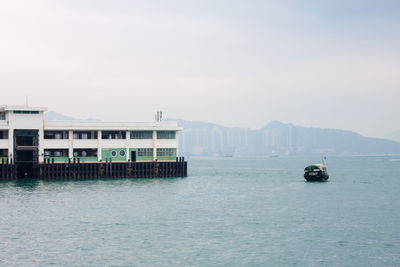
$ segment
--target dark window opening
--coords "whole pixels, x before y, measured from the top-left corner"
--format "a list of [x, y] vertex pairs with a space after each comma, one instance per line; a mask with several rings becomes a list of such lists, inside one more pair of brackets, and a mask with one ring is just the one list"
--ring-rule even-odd
[[16, 153], [15, 158], [15, 162], [17, 163], [21, 162], [24, 163], [24, 162], [26, 163], [31, 162], [29, 163], [37, 162], [38, 158], [38, 154], [36, 150], [20, 150]]
[[152, 157], [153, 155], [153, 148], [138, 148], [137, 153], [138, 156], [141, 157]]
[[44, 131], [44, 139], [67, 139], [69, 138], [69, 134], [68, 131]]
[[170, 157], [175, 157], [176, 155], [176, 148], [157, 148], [157, 156]]
[[12, 112], [15, 114], [39, 114], [39, 111], [35, 111], [23, 110], [16, 110]]
[[0, 157], [8, 157], [8, 149], [0, 149]]
[[97, 149], [74, 149], [73, 152], [73, 156], [76, 157], [97, 157]]
[[174, 131], [157, 131], [157, 139], [176, 139], [176, 132]]
[[98, 132], [96, 131], [74, 131], [73, 134], [73, 138], [76, 139], [97, 139], [98, 137]]
[[37, 137], [31, 136], [17, 136], [15, 137], [16, 145], [17, 147], [22, 146], [38, 146], [38, 142]]
[[68, 149], [45, 149], [44, 152], [44, 156], [47, 157], [68, 157]]
[[153, 132], [151, 131], [131, 131], [130, 134], [130, 138], [133, 139], [152, 139], [153, 137]]
[[102, 139], [126, 139], [126, 131], [102, 131]]
[[3, 130], [1, 131], [0, 132], [0, 139], [8, 139], [8, 131], [4, 130], [6, 131]]

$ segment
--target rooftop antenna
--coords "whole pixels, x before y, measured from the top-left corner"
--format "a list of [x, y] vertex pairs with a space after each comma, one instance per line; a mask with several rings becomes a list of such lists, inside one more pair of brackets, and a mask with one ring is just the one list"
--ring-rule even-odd
[[157, 111], [155, 117], [156, 122], [160, 122], [162, 119], [162, 111]]

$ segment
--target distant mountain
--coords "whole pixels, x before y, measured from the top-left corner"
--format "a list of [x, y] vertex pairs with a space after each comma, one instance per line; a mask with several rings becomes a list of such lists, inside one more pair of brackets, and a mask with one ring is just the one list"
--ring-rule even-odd
[[[272, 122], [261, 130], [267, 137], [269, 134], [270, 140], [266, 143], [266, 147], [271, 146], [280, 147], [281, 150], [296, 154], [320, 153], [343, 154], [381, 154], [400, 153], [400, 143], [384, 139], [364, 137], [359, 134], [354, 132], [334, 129], [314, 128], [309, 128], [276, 122]], [[278, 141], [270, 141], [274, 139], [278, 139]]]
[[386, 136], [387, 139], [393, 140], [399, 142], [400, 142], [400, 130], [396, 131]]
[[73, 121], [99, 121], [101, 120], [91, 118], [87, 119], [80, 119], [72, 117], [57, 113], [58, 112], [51, 111], [49, 111], [44, 113], [44, 119], [47, 120], [56, 120]]
[[332, 129], [314, 128], [308, 128], [286, 123], [275, 121], [271, 122], [263, 128], [258, 130], [252, 130], [247, 128], [227, 127], [215, 124], [202, 122], [195, 122], [180, 120], [174, 120], [185, 129], [180, 135], [180, 149], [183, 154], [187, 155], [254, 156], [291, 155], [323, 154], [342, 155], [400, 154], [400, 143], [384, 139], [372, 138], [364, 137], [355, 132]]
[[[179, 134], [180, 153], [187, 156], [192, 155], [202, 155], [223, 156], [227, 157], [236, 156], [259, 156], [294, 155], [324, 154], [327, 155], [361, 155], [384, 154], [400, 154], [400, 143], [395, 141], [384, 139], [363, 137], [359, 134], [354, 132], [334, 129], [314, 128], [310, 128], [298, 126], [288, 123], [282, 123], [278, 121], [272, 121], [264, 127], [257, 130], [253, 130], [248, 128], [232, 127], [227, 127], [212, 123], [174, 119], [165, 119], [178, 122], [178, 125], [184, 128], [183, 132]], [[96, 119], [89, 119], [83, 120], [67, 116], [51, 111], [44, 113], [45, 120], [64, 120], [101, 121]]]

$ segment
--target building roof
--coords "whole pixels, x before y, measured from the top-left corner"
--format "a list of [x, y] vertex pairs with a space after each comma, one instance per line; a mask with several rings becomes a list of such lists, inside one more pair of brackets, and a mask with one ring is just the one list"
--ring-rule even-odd
[[[160, 122], [109, 122], [95, 121], [75, 120], [71, 121], [67, 120], [43, 120], [43, 128], [46, 130], [128, 130], [146, 130], [151, 131], [155, 130], [176, 131], [181, 131], [184, 129], [178, 126], [177, 122], [164, 121]], [[32, 107], [25, 105], [4, 105], [0, 107], [0, 112], [9, 111], [35, 111], [42, 112], [47, 111], [47, 107]]]
[[160, 130], [181, 131], [184, 129], [178, 126], [176, 122], [111, 122], [73, 121], [62, 121], [48, 120], [44, 120], [44, 129], [47, 130], [152, 130]]
[[17, 111], [15, 110], [22, 111], [37, 111], [42, 112], [47, 111], [47, 107], [32, 107], [25, 105], [2, 105], [4, 106], [0, 106], [0, 111]]

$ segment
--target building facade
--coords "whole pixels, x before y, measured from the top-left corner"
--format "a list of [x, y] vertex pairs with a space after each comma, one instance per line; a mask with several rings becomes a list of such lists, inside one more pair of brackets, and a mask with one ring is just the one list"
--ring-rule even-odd
[[46, 160], [63, 163], [71, 159], [78, 159], [82, 162], [98, 162], [102, 161], [125, 162], [131, 161], [135, 162], [158, 161], [175, 161], [178, 155], [178, 134], [182, 129], [174, 122], [125, 122], [121, 123], [115, 122], [60, 121], [44, 120], [43, 114], [48, 108], [21, 106], [0, 106], [0, 159], [12, 160], [16, 163], [27, 164], [32, 163], [42, 163]]

